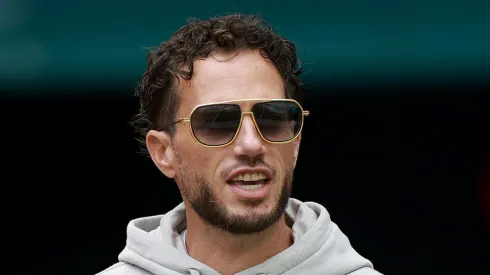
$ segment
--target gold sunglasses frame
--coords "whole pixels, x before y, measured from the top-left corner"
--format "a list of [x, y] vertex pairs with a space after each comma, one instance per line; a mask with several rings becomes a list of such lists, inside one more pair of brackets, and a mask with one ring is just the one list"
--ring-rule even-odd
[[[224, 101], [211, 103], [201, 104], [194, 107], [187, 118], [180, 118], [172, 124], [176, 124], [182, 122], [188, 122], [190, 131], [193, 138], [196, 142], [205, 147], [214, 148], [224, 147], [229, 145], [233, 143], [238, 135], [240, 131], [243, 121], [244, 115], [251, 115], [255, 128], [258, 133], [263, 140], [269, 143], [276, 144], [283, 144], [288, 143], [292, 141], [298, 137], [301, 133], [304, 125], [304, 117], [309, 116], [310, 112], [304, 109], [296, 100], [292, 99], [280, 99], [258, 98], [252, 99], [244, 99]], [[262, 133], [257, 123], [253, 112], [249, 111], [242, 111], [240, 120], [239, 125], [233, 137], [229, 142], [219, 145], [208, 145], [203, 143], [197, 139], [192, 128], [191, 118], [195, 111], [199, 108], [212, 105], [223, 104], [227, 104], [239, 102], [252, 102], [257, 100], [257, 103], [272, 102], [276, 102], [280, 101], [285, 102], [292, 102], [298, 105], [302, 113], [301, 118], [301, 126], [299, 130], [296, 135], [290, 139], [285, 141], [271, 141], [265, 138]]]

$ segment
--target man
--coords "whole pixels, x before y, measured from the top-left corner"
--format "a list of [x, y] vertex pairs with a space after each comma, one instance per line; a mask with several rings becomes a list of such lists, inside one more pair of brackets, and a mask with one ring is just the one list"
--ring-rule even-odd
[[331, 220], [325, 208], [315, 203], [304, 203], [290, 197], [293, 175], [300, 146], [302, 127], [309, 112], [303, 109], [300, 103], [304, 93], [294, 44], [275, 33], [257, 17], [240, 15], [229, 15], [202, 21], [194, 21], [179, 29], [171, 38], [148, 54], [148, 65], [137, 90], [142, 104], [134, 124], [144, 137], [143, 141], [155, 165], [165, 176], [175, 179], [184, 202], [164, 215], [137, 219], [130, 222], [127, 229], [127, 245], [119, 256], [119, 262], [99, 274], [293, 274], [352, 275], [377, 274], [372, 265], [352, 248], [347, 238]]

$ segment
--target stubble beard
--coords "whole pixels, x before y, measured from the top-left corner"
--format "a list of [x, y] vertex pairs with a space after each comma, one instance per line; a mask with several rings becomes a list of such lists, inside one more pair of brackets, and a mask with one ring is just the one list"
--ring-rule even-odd
[[[250, 234], [260, 232], [268, 228], [279, 220], [283, 214], [286, 208], [291, 195], [293, 178], [293, 168], [287, 171], [282, 182], [282, 186], [281, 190], [276, 196], [272, 209], [266, 213], [262, 214], [256, 214], [252, 208], [245, 214], [237, 214], [231, 213], [226, 206], [217, 197], [210, 183], [202, 176], [192, 171], [183, 163], [179, 161], [181, 165], [179, 171], [179, 184], [181, 187], [182, 196], [189, 201], [191, 207], [205, 223], [233, 234]], [[247, 207], [253, 208], [263, 202], [260, 200], [251, 200], [245, 203]]]

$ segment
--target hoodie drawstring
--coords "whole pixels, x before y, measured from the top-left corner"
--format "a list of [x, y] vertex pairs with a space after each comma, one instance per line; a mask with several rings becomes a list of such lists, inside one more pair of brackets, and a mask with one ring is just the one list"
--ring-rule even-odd
[[193, 275], [200, 275], [200, 272], [196, 269], [192, 268], [188, 269], [190, 270], [190, 274]]

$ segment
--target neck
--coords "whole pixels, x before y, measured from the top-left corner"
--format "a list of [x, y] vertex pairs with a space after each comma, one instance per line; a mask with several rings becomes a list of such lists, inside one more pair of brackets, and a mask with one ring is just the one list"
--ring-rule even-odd
[[262, 232], [243, 235], [236, 235], [214, 227], [205, 223], [191, 210], [186, 210], [187, 214], [187, 223], [186, 242], [188, 254], [193, 258], [209, 266], [224, 275], [237, 273], [256, 265], [260, 264], [291, 246], [293, 242], [291, 229], [286, 222], [285, 214], [274, 224]]

